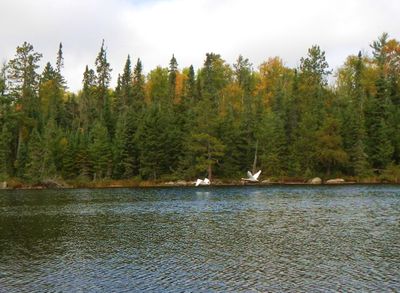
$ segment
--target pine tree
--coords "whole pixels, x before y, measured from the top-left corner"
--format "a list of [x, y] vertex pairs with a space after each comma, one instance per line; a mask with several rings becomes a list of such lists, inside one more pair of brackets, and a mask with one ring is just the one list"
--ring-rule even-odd
[[164, 162], [165, 156], [163, 152], [165, 151], [163, 138], [164, 126], [161, 121], [161, 112], [159, 108], [156, 104], [153, 104], [147, 111], [138, 130], [137, 136], [137, 140], [139, 144], [140, 156], [140, 174], [142, 178], [151, 179], [159, 179], [163, 172]]
[[17, 165], [23, 161], [22, 146], [25, 143], [24, 138], [24, 132], [29, 132], [32, 128], [40, 119], [40, 105], [38, 95], [39, 76], [36, 71], [39, 67], [38, 63], [42, 57], [42, 54], [35, 52], [32, 45], [26, 42], [24, 42], [21, 46], [17, 47], [15, 58], [10, 60], [8, 64], [8, 73], [7, 78], [9, 82], [8, 86], [10, 93], [10, 95], [18, 112], [17, 116], [18, 122], [18, 135], [15, 152], [16, 154], [16, 160], [20, 162]]
[[343, 164], [348, 160], [347, 154], [344, 150], [342, 144], [342, 138], [339, 132], [340, 128], [339, 123], [335, 118], [330, 115], [328, 115], [325, 119], [324, 123], [321, 128], [317, 132], [317, 136], [316, 155], [315, 159], [319, 162], [328, 176], [329, 176], [334, 168]]
[[128, 110], [127, 109], [127, 108], [133, 105], [133, 73], [132, 75], [130, 56], [128, 55], [124, 68], [123, 74], [119, 77], [118, 88], [118, 94], [116, 90], [116, 110], [119, 112]]
[[213, 174], [213, 168], [223, 156], [225, 151], [225, 147], [222, 142], [218, 138], [205, 133], [193, 133], [190, 137], [189, 148], [195, 156], [195, 169], [201, 174], [207, 173], [208, 180], [212, 180]]
[[94, 179], [100, 179], [111, 176], [112, 153], [110, 152], [111, 148], [110, 143], [110, 138], [107, 129], [101, 122], [97, 121], [94, 126], [91, 132], [91, 140], [89, 146], [89, 154], [94, 174]]
[[43, 158], [45, 151], [42, 139], [39, 133], [35, 127], [32, 132], [31, 137], [29, 141], [27, 157], [27, 162], [25, 177], [29, 180], [34, 183], [38, 183], [43, 179], [44, 169], [44, 163]]
[[200, 73], [201, 77], [199, 80], [201, 83], [201, 90], [202, 98], [213, 104], [213, 106], [218, 106], [219, 99], [219, 94], [222, 89], [228, 84], [231, 79], [232, 71], [219, 54], [207, 53], [205, 62], [203, 67]]
[[365, 142], [366, 138], [365, 121], [364, 111], [365, 105], [365, 95], [362, 84], [362, 77], [363, 65], [361, 52], [359, 52], [356, 64], [355, 65], [354, 83], [352, 95], [353, 97], [352, 102], [354, 111], [353, 116], [355, 119], [353, 126], [354, 132], [354, 145], [351, 151], [351, 162], [352, 160], [355, 175], [362, 177], [368, 175], [369, 171], [367, 170], [369, 169], [366, 152], [366, 147]]
[[78, 148], [77, 143], [77, 135], [72, 133], [69, 133], [67, 140], [67, 145], [62, 157], [62, 174], [63, 178], [68, 179], [72, 179], [76, 178], [79, 174], [79, 166], [76, 159], [78, 151], [77, 153]]
[[64, 66], [64, 61], [62, 47], [63, 47], [61, 42], [60, 41], [59, 48], [57, 53], [56, 64], [57, 82], [58, 87], [65, 90], [66, 88], [66, 81], [61, 71]]
[[169, 66], [169, 74], [168, 78], [169, 82], [169, 93], [171, 101], [174, 101], [176, 97], [176, 86], [178, 70], [178, 64], [176, 59], [173, 55], [170, 61]]
[[107, 127], [109, 133], [112, 133], [113, 131], [112, 127], [113, 123], [111, 116], [111, 106], [110, 99], [108, 94], [108, 90], [109, 84], [111, 80], [111, 72], [112, 70], [109, 63], [108, 63], [106, 50], [104, 46], [104, 39], [103, 41], [100, 50], [95, 61], [96, 70], [97, 76], [97, 89], [96, 93], [97, 105], [97, 112], [99, 116], [104, 122]]
[[83, 77], [83, 87], [80, 99], [81, 101], [79, 105], [80, 109], [80, 127], [86, 131], [90, 129], [93, 122], [98, 116], [97, 109], [96, 111], [95, 92], [97, 84], [95, 72], [91, 68], [90, 70], [87, 65]]
[[11, 160], [10, 162], [11, 153], [10, 149], [11, 149], [12, 134], [7, 124], [3, 124], [2, 127], [0, 135], [1, 135], [0, 140], [0, 181], [3, 181], [9, 176], [11, 167]]
[[55, 155], [57, 150], [57, 146], [59, 142], [58, 140], [58, 136], [55, 119], [48, 119], [42, 138], [43, 142], [42, 143], [43, 148], [42, 165], [42, 173], [43, 177], [53, 177], [57, 175], [56, 161], [56, 157]]
[[379, 170], [383, 169], [391, 162], [394, 151], [394, 147], [392, 144], [391, 137], [393, 130], [389, 122], [390, 114], [390, 109], [393, 107], [388, 90], [388, 81], [385, 68], [387, 61], [386, 47], [388, 35], [384, 34], [370, 46], [374, 49], [373, 53], [375, 61], [378, 66], [378, 77], [375, 82], [376, 90], [376, 94], [370, 96], [367, 107], [366, 123], [368, 131], [368, 155], [373, 167]]
[[284, 176], [287, 172], [287, 154], [285, 130], [283, 121], [278, 114], [271, 111], [267, 111], [260, 122], [260, 125], [263, 130], [259, 136], [259, 149], [261, 166], [264, 171], [265, 175], [272, 176]]
[[136, 111], [142, 108], [144, 104], [145, 100], [145, 79], [143, 73], [143, 68], [142, 63], [140, 59], [138, 59], [134, 69], [133, 76], [133, 105]]
[[187, 77], [188, 77], [185, 83], [184, 94], [186, 100], [192, 101], [196, 99], [197, 98], [196, 89], [196, 85], [195, 74], [194, 69], [192, 64], [189, 68]]

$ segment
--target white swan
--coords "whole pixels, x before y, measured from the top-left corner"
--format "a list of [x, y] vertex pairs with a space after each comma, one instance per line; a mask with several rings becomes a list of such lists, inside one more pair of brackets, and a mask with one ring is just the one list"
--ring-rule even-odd
[[200, 185], [210, 185], [210, 180], [207, 178], [203, 179], [205, 180], [197, 179], [197, 180], [195, 184], [196, 187]]
[[258, 172], [253, 175], [249, 170], [247, 173], [248, 178], [241, 178], [241, 180], [252, 182], [258, 182], [258, 178], [261, 173], [261, 170], [258, 171]]

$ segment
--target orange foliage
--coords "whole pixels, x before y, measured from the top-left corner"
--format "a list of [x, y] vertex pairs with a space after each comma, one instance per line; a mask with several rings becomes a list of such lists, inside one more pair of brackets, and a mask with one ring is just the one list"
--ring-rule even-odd
[[175, 95], [175, 99], [174, 103], [178, 105], [181, 101], [182, 96], [184, 92], [184, 88], [185, 82], [188, 78], [186, 75], [179, 72], [178, 72], [176, 76], [176, 80]]

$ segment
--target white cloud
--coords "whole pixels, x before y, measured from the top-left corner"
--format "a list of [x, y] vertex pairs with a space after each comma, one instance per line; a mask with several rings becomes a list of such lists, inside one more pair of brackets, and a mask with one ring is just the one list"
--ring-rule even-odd
[[113, 71], [113, 81], [122, 69], [128, 53], [133, 59], [142, 58], [146, 72], [158, 65], [166, 66], [174, 52], [181, 68], [192, 64], [196, 67], [201, 66], [206, 52], [220, 53], [224, 59], [231, 63], [241, 54], [250, 59], [256, 66], [269, 57], [278, 55], [290, 66], [297, 66], [300, 58], [304, 56], [311, 45], [318, 44], [326, 51], [328, 61], [333, 68], [339, 66], [349, 54], [355, 54], [360, 50], [368, 50], [368, 45], [384, 31], [388, 32], [392, 37], [399, 39], [400, 33], [397, 18], [400, 11], [400, 2], [396, 0], [339, 0], [335, 1], [319, 0], [287, 0], [273, 1], [251, 0], [180, 0], [138, 1], [118, 0], [114, 1], [100, 0], [1, 0], [0, 9], [3, 13], [0, 19], [0, 58], [9, 59], [13, 57], [16, 47], [24, 41], [32, 43], [37, 51], [44, 54], [44, 61], [54, 61], [59, 42], [62, 41], [64, 46], [65, 66], [64, 72], [71, 90], [80, 89], [83, 70], [86, 64], [92, 67], [103, 38], [105, 39], [109, 58]]

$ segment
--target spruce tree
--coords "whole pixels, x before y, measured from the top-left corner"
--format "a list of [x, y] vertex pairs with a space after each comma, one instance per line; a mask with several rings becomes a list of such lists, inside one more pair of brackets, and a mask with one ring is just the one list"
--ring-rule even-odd
[[169, 66], [169, 74], [168, 78], [169, 82], [169, 93], [171, 101], [174, 101], [176, 97], [176, 88], [178, 69], [178, 64], [176, 59], [173, 55], [170, 61]]
[[111, 175], [112, 151], [111, 153], [110, 138], [107, 129], [100, 121], [96, 121], [94, 126], [90, 134], [91, 141], [88, 148], [89, 152], [89, 156], [93, 167], [93, 179], [102, 179]]
[[29, 180], [34, 183], [38, 183], [43, 179], [44, 171], [44, 163], [43, 159], [45, 151], [43, 144], [43, 141], [39, 133], [35, 127], [32, 132], [28, 145], [27, 162], [25, 177]]
[[2, 126], [0, 136], [1, 134], [0, 141], [0, 181], [5, 181], [3, 180], [7, 179], [11, 172], [10, 173], [11, 163], [10, 159], [11, 157], [11, 151], [12, 133], [9, 128], [7, 124], [4, 123]]

